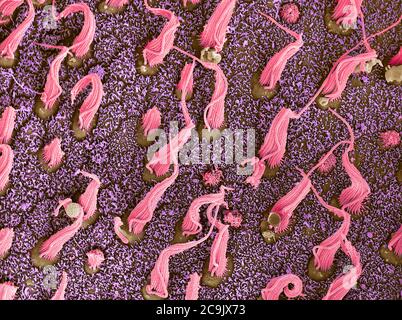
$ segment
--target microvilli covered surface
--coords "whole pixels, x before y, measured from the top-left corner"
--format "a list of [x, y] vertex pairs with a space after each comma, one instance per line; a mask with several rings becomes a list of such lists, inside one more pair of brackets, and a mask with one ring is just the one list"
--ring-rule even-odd
[[[401, 89], [401, 10], [399, 1], [358, 1], [346, 0], [276, 1], [218, 0], [160, 1], [68, 0], [51, 4], [28, 0], [0, 0], [0, 299], [233, 299], [401, 299], [402, 214]], [[203, 129], [214, 129], [216, 142], [225, 128], [233, 131], [255, 129], [255, 154], [233, 150], [244, 157], [237, 163], [211, 162], [184, 163], [175, 153], [188, 147]], [[168, 133], [168, 144], [148, 159], [149, 137], [161, 129]], [[250, 175], [238, 174], [241, 164], [251, 166]], [[177, 121], [178, 131], [169, 135], [172, 121]]]

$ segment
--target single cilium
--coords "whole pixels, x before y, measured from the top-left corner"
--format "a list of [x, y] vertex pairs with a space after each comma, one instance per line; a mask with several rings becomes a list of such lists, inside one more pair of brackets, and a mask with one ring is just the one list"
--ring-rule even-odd
[[355, 267], [352, 265], [345, 265], [342, 272], [346, 275], [343, 282], [343, 286], [347, 289], [357, 289], [357, 281], [359, 277], [357, 274]]
[[58, 273], [56, 267], [52, 265], [48, 265], [43, 268], [43, 275], [44, 273], [43, 284], [44, 288], [48, 290], [53, 290], [57, 288], [58, 284], [58, 278], [57, 280]]
[[[396, 272], [402, 261], [402, 227], [399, 219], [402, 200], [401, 119], [402, 48], [399, 37], [402, 16], [400, 1], [369, 0], [262, 0], [164, 0], [0, 0], [0, 300], [96, 300], [115, 299], [138, 300], [224, 300], [232, 303], [206, 303], [207, 312], [242, 311], [243, 300], [314, 300], [401, 299]], [[155, 313], [167, 315], [168, 304], [161, 304]]]

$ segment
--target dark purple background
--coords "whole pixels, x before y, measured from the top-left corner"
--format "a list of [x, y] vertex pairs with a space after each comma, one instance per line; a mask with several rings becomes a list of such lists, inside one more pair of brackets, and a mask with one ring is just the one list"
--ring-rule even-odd
[[[142, 299], [140, 291], [159, 254], [172, 240], [176, 221], [184, 215], [191, 201], [202, 194], [218, 191], [203, 186], [201, 175], [209, 166], [181, 166], [179, 178], [164, 196], [147, 228], [144, 241], [132, 247], [124, 246], [113, 233], [113, 218], [132, 209], [151, 187], [142, 180], [146, 150], [135, 143], [136, 126], [142, 114], [155, 104], [161, 111], [166, 130], [170, 121], [182, 119], [179, 104], [173, 93], [182, 67], [188, 60], [176, 52], [171, 52], [155, 77], [143, 77], [136, 72], [137, 48], [142, 48], [149, 39], [158, 35], [166, 20], [148, 13], [140, 0], [134, 0], [122, 14], [114, 15], [101, 14], [96, 8], [97, 1], [86, 1], [95, 12], [97, 24], [93, 55], [82, 68], [72, 69], [63, 64], [60, 80], [63, 91], [59, 113], [49, 121], [42, 121], [32, 111], [35, 95], [19, 86], [3, 72], [11, 73], [29, 89], [42, 91], [49, 65], [56, 52], [34, 46], [32, 41], [68, 45], [81, 28], [82, 20], [80, 14], [65, 20], [57, 30], [49, 31], [42, 28], [44, 13], [38, 10], [34, 25], [29, 30], [20, 48], [20, 61], [13, 70], [0, 69], [0, 112], [10, 104], [17, 109], [16, 134], [11, 145], [16, 155], [11, 177], [12, 188], [0, 200], [0, 227], [13, 227], [16, 234], [10, 256], [0, 263], [0, 279], [13, 281], [19, 288], [16, 296], [20, 299], [49, 299], [54, 292], [43, 287], [43, 271], [30, 264], [30, 252], [40, 237], [47, 237], [69, 223], [66, 217], [53, 218], [51, 214], [59, 200], [84, 191], [89, 180], [73, 174], [80, 168], [98, 175], [103, 184], [98, 203], [100, 218], [95, 224], [77, 234], [63, 249], [57, 269], [67, 271], [69, 278], [66, 299]], [[222, 166], [225, 186], [236, 188], [228, 198], [230, 207], [242, 211], [245, 221], [240, 230], [232, 230], [228, 250], [234, 257], [235, 269], [231, 279], [217, 289], [202, 287], [199, 294], [201, 299], [256, 299], [270, 278], [290, 272], [297, 274], [304, 280], [306, 299], [319, 299], [324, 296], [331, 282], [351, 261], [341, 252], [336, 257], [336, 272], [332, 278], [318, 284], [306, 275], [306, 266], [313, 247], [337, 230], [340, 226], [310, 193], [296, 210], [294, 231], [271, 246], [263, 242], [259, 229], [262, 213], [301, 180], [294, 166], [307, 169], [338, 141], [348, 136], [345, 127], [330, 114], [314, 106], [302, 119], [290, 123], [287, 152], [279, 172], [273, 179], [264, 179], [257, 191], [243, 183], [245, 177], [236, 175], [235, 166]], [[255, 128], [259, 146], [274, 116], [284, 106], [297, 110], [304, 106], [317, 89], [337, 57], [360, 40], [359, 31], [348, 37], [337, 36], [328, 32], [323, 19], [325, 8], [335, 1], [302, 1], [300, 22], [290, 27], [295, 31], [304, 33], [304, 47], [288, 63], [282, 76], [280, 92], [272, 101], [252, 99], [250, 85], [252, 74], [265, 66], [268, 58], [293, 39], [257, 14], [259, 9], [274, 16], [277, 10], [266, 1], [243, 1], [238, 3], [230, 24], [221, 66], [228, 78], [229, 90], [225, 105], [230, 129]], [[361, 254], [364, 271], [357, 286], [344, 299], [400, 299], [402, 269], [384, 263], [377, 250], [401, 224], [402, 191], [394, 175], [401, 157], [401, 147], [384, 152], [379, 149], [377, 142], [379, 132], [392, 129], [401, 132], [401, 87], [389, 85], [384, 81], [384, 69], [376, 67], [370, 75], [351, 76], [362, 81], [362, 86], [353, 87], [350, 80], [342, 98], [340, 112], [351, 123], [357, 138], [357, 148], [361, 158], [360, 170], [373, 189], [363, 217], [353, 221], [348, 238]], [[78, 142], [70, 129], [72, 116], [84, 96], [72, 106], [70, 102], [70, 90], [91, 69], [103, 75], [105, 95], [99, 110], [97, 128], [82, 142]], [[191, 52], [192, 36], [199, 35], [218, 1], [201, 0], [202, 4], [192, 12], [183, 11], [180, 1], [162, 1], [160, 6], [172, 10], [182, 19], [175, 44]], [[201, 271], [212, 241], [210, 239], [198, 247], [171, 259], [170, 299], [182, 299], [190, 273]], [[393, 23], [401, 13], [400, 3], [396, 1], [364, 1], [367, 31], [369, 35]], [[197, 65], [195, 73], [195, 96], [188, 106], [194, 120], [200, 120], [212, 93], [214, 74]], [[60, 137], [66, 156], [64, 165], [54, 174], [47, 174], [39, 164], [36, 152], [56, 136]], [[326, 177], [314, 176], [314, 184], [320, 191], [326, 184], [330, 190], [322, 195], [328, 200], [350, 184], [338, 158], [337, 169]], [[391, 31], [372, 42], [381, 59], [386, 61], [399, 50], [400, 28]], [[86, 274], [83, 267], [87, 252], [94, 248], [102, 249], [106, 258], [100, 272], [92, 276]], [[14, 26], [24, 18], [25, 6], [19, 12]], [[10, 28], [0, 28], [0, 39], [4, 38]], [[315, 230], [310, 237], [305, 234], [306, 227]], [[63, 7], [58, 4], [58, 11], [74, 1], [63, 1]], [[30, 278], [35, 284], [30, 287], [25, 283]]]

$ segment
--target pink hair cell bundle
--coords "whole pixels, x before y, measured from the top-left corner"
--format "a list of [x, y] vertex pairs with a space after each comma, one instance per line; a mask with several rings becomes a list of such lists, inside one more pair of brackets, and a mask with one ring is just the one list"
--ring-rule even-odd
[[[232, 305], [243, 300], [401, 300], [400, 269], [402, 262], [402, 112], [401, 108], [402, 58], [400, 31], [402, 12], [400, 1], [383, 0], [285, 1], [189, 0], [176, 1], [128, 0], [47, 1], [43, 0], [0, 0], [0, 300], [129, 300], [184, 300], [189, 304], [220, 299]], [[271, 316], [268, 301], [257, 301], [269, 312], [263, 316]]]

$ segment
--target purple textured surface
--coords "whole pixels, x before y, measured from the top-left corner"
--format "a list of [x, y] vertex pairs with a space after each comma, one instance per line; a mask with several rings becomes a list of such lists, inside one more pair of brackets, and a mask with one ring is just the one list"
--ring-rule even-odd
[[[20, 60], [14, 69], [0, 69], [0, 112], [10, 104], [17, 110], [16, 132], [11, 145], [16, 157], [10, 179], [12, 186], [6, 195], [0, 198], [0, 228], [13, 227], [16, 235], [9, 257], [0, 261], [0, 280], [11, 280], [18, 288], [17, 299], [49, 299], [53, 292], [43, 287], [44, 272], [31, 264], [30, 252], [40, 238], [49, 236], [69, 222], [67, 218], [50, 216], [59, 200], [83, 191], [89, 180], [74, 174], [79, 168], [98, 175], [103, 185], [98, 198], [99, 219], [95, 224], [79, 232], [65, 245], [56, 268], [68, 272], [69, 281], [66, 292], [66, 299], [143, 299], [140, 292], [161, 250], [168, 246], [174, 235], [174, 227], [194, 198], [219, 189], [205, 187], [202, 183], [202, 174], [209, 166], [181, 166], [177, 182], [168, 189], [147, 228], [144, 240], [135, 246], [125, 246], [117, 238], [113, 230], [113, 218], [129, 211], [140, 201], [151, 186], [142, 180], [146, 150], [136, 144], [136, 126], [142, 114], [155, 104], [161, 112], [163, 124], [167, 130], [169, 121], [179, 120], [183, 123], [180, 106], [173, 93], [182, 67], [189, 60], [177, 52], [171, 52], [154, 77], [142, 77], [135, 69], [139, 49], [159, 33], [165, 21], [146, 11], [141, 0], [133, 0], [123, 13], [113, 16], [97, 11], [97, 1], [86, 1], [96, 14], [97, 27], [92, 56], [81, 68], [73, 69], [63, 65], [60, 77], [63, 93], [58, 114], [47, 121], [40, 120], [33, 112], [35, 96], [30, 90], [41, 91], [55, 51], [42, 49], [32, 43], [71, 44], [63, 40], [78, 34], [83, 19], [79, 14], [67, 19], [55, 31], [42, 28], [43, 11], [39, 8], [33, 25], [19, 48]], [[319, 299], [324, 296], [331, 282], [350, 262], [343, 253], [336, 254], [336, 273], [326, 281], [316, 282], [307, 277], [307, 262], [312, 253], [312, 248], [337, 230], [340, 226], [310, 193], [297, 209], [293, 231], [272, 245], [263, 242], [259, 229], [262, 213], [286, 193], [301, 179], [294, 166], [307, 169], [337, 142], [349, 136], [345, 127], [330, 114], [314, 106], [302, 118], [290, 123], [286, 157], [275, 178], [263, 180], [258, 191], [243, 183], [245, 178], [236, 174], [235, 166], [220, 166], [224, 173], [224, 186], [236, 188], [228, 197], [229, 206], [243, 213], [243, 225], [239, 230], [232, 229], [228, 250], [234, 257], [234, 272], [225, 284], [215, 289], [201, 287], [200, 299], [256, 299], [270, 278], [291, 272], [302, 277], [306, 299]], [[276, 113], [285, 105], [297, 111], [312, 97], [337, 57], [360, 40], [360, 31], [344, 37], [329, 33], [323, 20], [325, 9], [333, 2], [320, 0], [302, 1], [300, 21], [289, 28], [304, 34], [305, 45], [287, 64], [281, 80], [279, 94], [270, 101], [253, 99], [251, 95], [251, 76], [263, 67], [271, 56], [291, 40], [289, 36], [259, 15], [259, 10], [275, 16], [277, 9], [265, 1], [239, 1], [230, 24], [221, 66], [229, 81], [229, 90], [226, 102], [227, 125], [232, 129], [255, 128], [259, 147]], [[361, 254], [363, 273], [356, 288], [351, 290], [344, 299], [400, 299], [402, 275], [401, 268], [384, 263], [378, 250], [401, 225], [402, 191], [395, 174], [402, 156], [401, 147], [386, 151], [380, 150], [377, 141], [379, 132], [392, 129], [402, 132], [401, 87], [385, 83], [383, 68], [376, 67], [370, 75], [353, 75], [352, 79], [361, 79], [361, 85], [353, 87], [351, 79], [344, 93], [339, 111], [351, 124], [356, 134], [361, 172], [370, 185], [372, 193], [362, 218], [353, 220], [348, 238]], [[103, 76], [105, 95], [98, 113], [97, 127], [82, 143], [76, 140], [71, 129], [72, 114], [84, 98], [71, 105], [69, 96], [72, 86], [91, 69]], [[191, 273], [200, 272], [209, 252], [212, 238], [201, 245], [170, 260], [169, 299], [183, 299], [186, 284]], [[175, 44], [191, 53], [192, 37], [200, 34], [204, 25], [216, 6], [217, 0], [202, 0], [201, 5], [191, 12], [184, 11], [180, 1], [160, 1], [160, 7], [172, 10], [182, 19]], [[399, 1], [373, 1], [365, 8], [367, 34], [371, 34], [393, 23], [401, 14]], [[193, 120], [200, 120], [212, 93], [214, 75], [197, 64], [195, 75], [195, 93], [188, 105]], [[48, 174], [39, 164], [36, 152], [56, 136], [61, 138], [66, 157], [63, 165], [56, 173]], [[328, 201], [349, 185], [349, 180], [342, 168], [338, 152], [337, 168], [328, 176], [313, 175], [314, 185], [320, 190], [327, 186], [324, 198]], [[370, 42], [385, 62], [399, 50], [401, 26]], [[85, 253], [94, 248], [101, 248], [106, 257], [100, 272], [91, 276], [84, 272]], [[0, 39], [24, 18], [25, 5], [18, 10], [18, 16], [10, 27], [0, 27]], [[21, 88], [8, 74], [12, 73], [25, 88]], [[306, 227], [314, 230], [310, 236], [305, 234]], [[63, 1], [63, 7], [74, 1]], [[26, 285], [29, 278], [34, 285]]]

